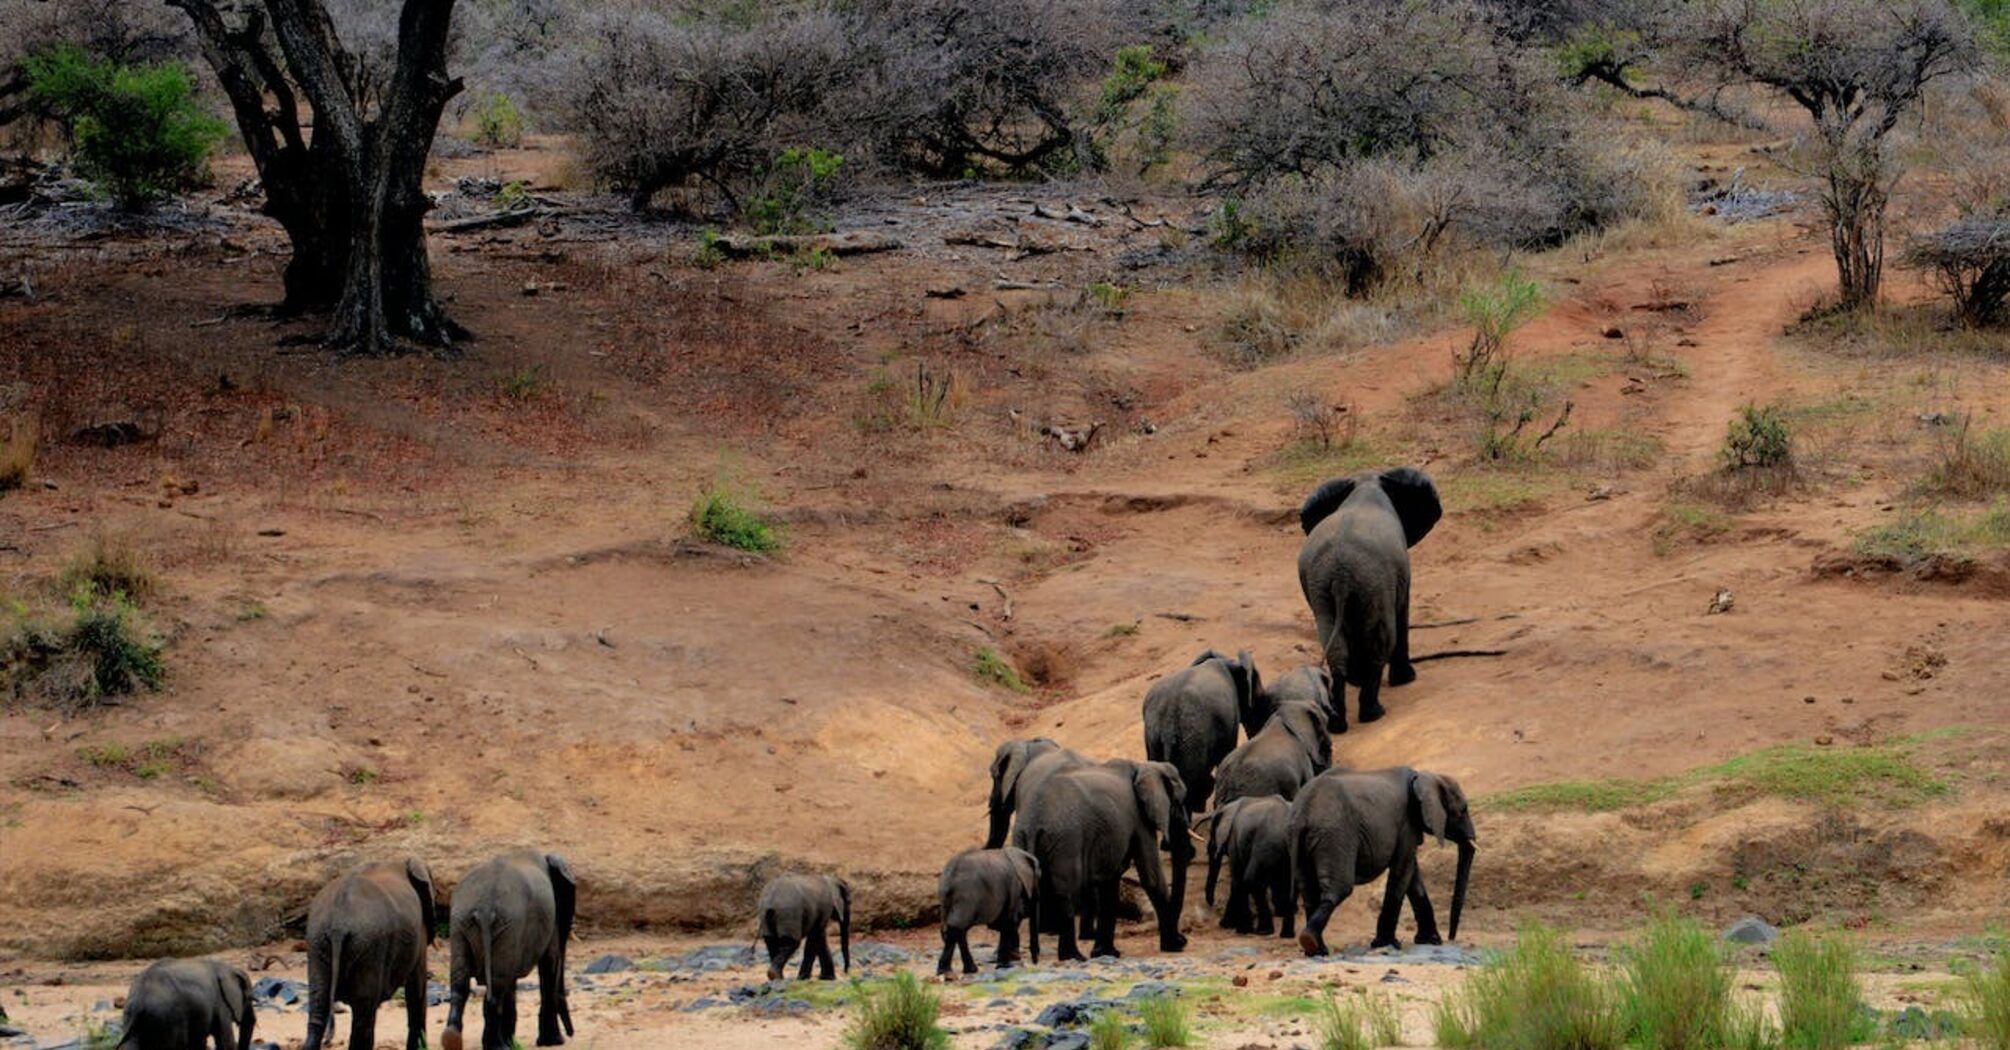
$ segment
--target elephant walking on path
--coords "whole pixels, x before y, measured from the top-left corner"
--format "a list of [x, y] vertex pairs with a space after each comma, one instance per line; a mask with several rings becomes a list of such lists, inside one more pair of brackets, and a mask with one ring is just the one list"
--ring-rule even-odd
[[1456, 842], [1459, 852], [1450, 916], [1450, 936], [1456, 938], [1477, 840], [1465, 794], [1453, 778], [1403, 767], [1369, 771], [1332, 770], [1310, 781], [1291, 804], [1288, 833], [1295, 890], [1304, 901], [1305, 918], [1298, 942], [1309, 957], [1327, 954], [1323, 932], [1331, 916], [1356, 888], [1388, 872], [1372, 947], [1397, 947], [1396, 926], [1404, 899], [1411, 903], [1419, 944], [1443, 943], [1417, 864], [1417, 849], [1427, 836]]
[[436, 906], [431, 873], [426, 865], [415, 858], [403, 862], [366, 864], [342, 875], [322, 889], [309, 905], [307, 928], [309, 1003], [304, 1050], [320, 1050], [331, 1029], [334, 1003], [345, 1003], [351, 1010], [350, 1050], [375, 1050], [374, 1032], [379, 1007], [402, 990], [407, 1018], [406, 1050], [421, 1050], [425, 1045], [427, 954], [435, 927]]
[[565, 955], [576, 911], [576, 882], [566, 861], [558, 855], [522, 850], [504, 854], [470, 871], [453, 890], [450, 921], [450, 1004], [442, 1040], [443, 1050], [462, 1050], [462, 1015], [474, 981], [484, 985], [482, 1050], [507, 1050], [515, 1040], [517, 983], [535, 968], [539, 981], [538, 1046], [560, 1046], [573, 1031], [565, 990]]

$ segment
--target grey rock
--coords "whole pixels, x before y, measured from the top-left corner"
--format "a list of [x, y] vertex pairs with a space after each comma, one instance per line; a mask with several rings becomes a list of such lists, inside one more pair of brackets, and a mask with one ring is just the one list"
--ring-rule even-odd
[[870, 966], [888, 966], [904, 964], [910, 961], [910, 953], [896, 946], [882, 942], [868, 941], [861, 941], [853, 944], [851, 953], [854, 963]]
[[683, 1012], [699, 1012], [709, 1009], [723, 1007], [731, 1005], [728, 1001], [707, 996], [694, 1000], [682, 1008]]
[[1423, 945], [1409, 944], [1399, 949], [1381, 948], [1374, 949], [1358, 946], [1347, 948], [1328, 959], [1358, 963], [1368, 959], [1378, 963], [1470, 966], [1480, 964], [1483, 960], [1479, 953], [1454, 945]]
[[1011, 1000], [1002, 998], [990, 1000], [986, 1005], [987, 1008], [995, 1009], [1008, 1007], [1012, 1005]]
[[737, 967], [754, 965], [758, 960], [754, 949], [748, 945], [711, 945], [694, 949], [680, 955], [668, 956], [641, 964], [642, 969], [663, 972], [709, 973]]
[[1125, 999], [1134, 1000], [1161, 996], [1168, 997], [1179, 997], [1183, 991], [1177, 984], [1161, 981], [1141, 981], [1132, 987], [1125, 995]]
[[280, 977], [266, 976], [258, 979], [253, 986], [252, 993], [255, 1002], [268, 1002], [281, 1007], [288, 1007], [297, 1005], [305, 999], [306, 991], [305, 986], [300, 982]]
[[1780, 936], [1780, 930], [1756, 916], [1747, 916], [1736, 921], [1724, 930], [1723, 936], [1726, 940], [1741, 944], [1769, 944]]
[[587, 974], [604, 974], [628, 971], [636, 968], [633, 960], [625, 956], [609, 954], [600, 956], [588, 963], [583, 972]]

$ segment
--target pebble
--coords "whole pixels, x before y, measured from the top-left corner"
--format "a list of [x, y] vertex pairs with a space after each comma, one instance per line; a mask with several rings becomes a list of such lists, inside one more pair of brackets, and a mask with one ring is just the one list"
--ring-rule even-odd
[[587, 974], [603, 974], [627, 971], [635, 968], [634, 961], [626, 956], [609, 954], [600, 956], [588, 963], [583, 972]]
[[1743, 944], [1769, 944], [1780, 936], [1778, 928], [1755, 916], [1747, 916], [1736, 921], [1724, 930], [1723, 937], [1730, 942]]

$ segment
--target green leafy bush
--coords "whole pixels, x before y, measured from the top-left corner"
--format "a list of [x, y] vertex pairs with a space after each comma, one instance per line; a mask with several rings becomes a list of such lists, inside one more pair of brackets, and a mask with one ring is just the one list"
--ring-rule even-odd
[[137, 208], [201, 183], [206, 178], [208, 157], [227, 132], [225, 125], [197, 104], [193, 80], [185, 69], [172, 64], [126, 65], [94, 59], [75, 46], [66, 45], [32, 57], [25, 63], [31, 98], [42, 111], [57, 119], [69, 134], [78, 171], [98, 185], [123, 207]]
[[814, 147], [785, 149], [762, 171], [760, 192], [745, 203], [743, 213], [752, 227], [761, 234], [798, 234], [815, 231], [821, 224], [812, 213], [813, 208], [827, 199], [845, 159], [842, 155]]
[[1730, 425], [1721, 455], [1727, 471], [1754, 468], [1782, 468], [1790, 466], [1792, 461], [1792, 444], [1790, 430], [1784, 413], [1777, 405], [1757, 406], [1747, 404], [1742, 407], [1739, 415]]
[[910, 972], [903, 971], [878, 990], [867, 990], [861, 985], [856, 1017], [844, 1035], [845, 1046], [851, 1050], [948, 1050], [949, 1036], [937, 1023], [940, 1006], [938, 995], [925, 986]]
[[490, 95], [477, 109], [475, 115], [476, 128], [474, 138], [477, 143], [492, 148], [511, 148], [521, 145], [525, 130], [523, 116], [507, 94], [498, 92]]
[[1796, 930], [1779, 939], [1771, 954], [1780, 975], [1781, 989], [1779, 1004], [1782, 1042], [1791, 1050], [1838, 1050], [1870, 1037], [1872, 1024], [1862, 1009], [1862, 989], [1857, 973], [1857, 955], [1853, 946], [1840, 936], [1818, 937]]
[[745, 505], [743, 498], [722, 482], [716, 482], [701, 494], [691, 510], [690, 519], [693, 532], [699, 537], [731, 547], [757, 553], [771, 552], [780, 549], [781, 539], [775, 527], [759, 513]]

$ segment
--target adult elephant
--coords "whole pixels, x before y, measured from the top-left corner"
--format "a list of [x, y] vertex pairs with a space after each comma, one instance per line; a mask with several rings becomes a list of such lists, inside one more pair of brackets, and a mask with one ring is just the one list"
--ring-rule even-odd
[[559, 854], [520, 850], [501, 855], [470, 871], [454, 889], [450, 912], [450, 1004], [442, 1039], [443, 1050], [462, 1050], [462, 1017], [474, 980], [484, 985], [482, 1050], [504, 1050], [515, 1042], [517, 982], [536, 969], [539, 981], [538, 1046], [560, 1046], [573, 1031], [565, 990], [565, 957], [576, 911], [576, 882], [566, 861]]
[[214, 1050], [251, 1050], [255, 1025], [250, 980], [242, 969], [210, 959], [163, 959], [147, 967], [131, 982], [123, 1009], [119, 1050], [185, 1050], [213, 1045]]
[[1305, 908], [1305, 921], [1299, 935], [1300, 946], [1309, 957], [1327, 954], [1323, 931], [1334, 910], [1359, 886], [1388, 872], [1373, 947], [1399, 947], [1395, 932], [1403, 901], [1408, 898], [1417, 927], [1417, 944], [1442, 944], [1417, 863], [1417, 849], [1427, 835], [1456, 842], [1459, 852], [1450, 916], [1450, 937], [1456, 939], [1477, 841], [1467, 801], [1457, 782], [1448, 776], [1399, 767], [1372, 771], [1328, 771], [1307, 784], [1292, 803], [1288, 829], [1294, 883]]
[[1219, 876], [1225, 863], [1230, 873], [1230, 896], [1220, 924], [1237, 932], [1268, 935], [1273, 932], [1273, 912], [1282, 925], [1281, 935], [1287, 939], [1295, 935], [1293, 891], [1288, 832], [1290, 803], [1277, 795], [1242, 797], [1218, 806], [1207, 818], [1210, 827], [1205, 897], [1210, 906], [1214, 906]]
[[337, 878], [320, 891], [309, 905], [307, 927], [309, 1006], [304, 1050], [320, 1050], [330, 1031], [334, 1002], [346, 1003], [352, 1014], [349, 1050], [373, 1050], [377, 1008], [402, 989], [407, 1017], [407, 1050], [421, 1050], [425, 1045], [427, 953], [435, 926], [436, 907], [431, 873], [424, 863], [414, 858], [399, 862], [365, 864]]
[[1176, 862], [1189, 836], [1181, 777], [1172, 764], [1119, 760], [1058, 771], [1025, 800], [1013, 833], [1014, 845], [1036, 857], [1040, 878], [1040, 912], [1059, 911], [1057, 957], [1063, 961], [1082, 960], [1073, 920], [1077, 900], [1092, 899], [1097, 920], [1092, 951], [1095, 956], [1118, 956], [1114, 935], [1117, 898], [1122, 874], [1134, 867], [1157, 919], [1161, 951], [1178, 952], [1187, 941], [1178, 929], [1178, 902], [1170, 897], [1159, 859], [1161, 840], [1171, 838]]
[[1211, 649], [1200, 654], [1186, 667], [1162, 678], [1149, 688], [1143, 703], [1144, 742], [1147, 760], [1173, 764], [1187, 789], [1186, 805], [1193, 810], [1204, 809], [1213, 791], [1215, 768], [1237, 745], [1239, 729], [1254, 736], [1269, 715], [1257, 666], [1246, 650], [1233, 659]]
[[1377, 720], [1385, 713], [1378, 697], [1385, 667], [1392, 687], [1415, 681], [1409, 642], [1411, 564], [1408, 550], [1423, 539], [1443, 514], [1434, 483], [1421, 470], [1405, 467], [1326, 481], [1305, 500], [1299, 515], [1306, 539], [1297, 562], [1302, 591], [1314, 615], [1323, 657], [1333, 679], [1339, 732], [1346, 731], [1344, 685], [1350, 682], [1359, 689], [1359, 720], [1365, 723]]
[[1005, 846], [1013, 815], [1024, 799], [1030, 797], [1047, 778], [1058, 770], [1091, 764], [1089, 759], [1060, 745], [1047, 737], [1009, 741], [998, 746], [990, 766], [991, 789], [987, 802], [989, 825], [984, 849], [998, 849]]
[[1328, 710], [1307, 702], [1292, 701], [1281, 704], [1259, 732], [1229, 754], [1221, 763], [1212, 806], [1218, 810], [1238, 799], [1276, 795], [1291, 801], [1303, 785], [1332, 766], [1332, 741], [1327, 729]]

